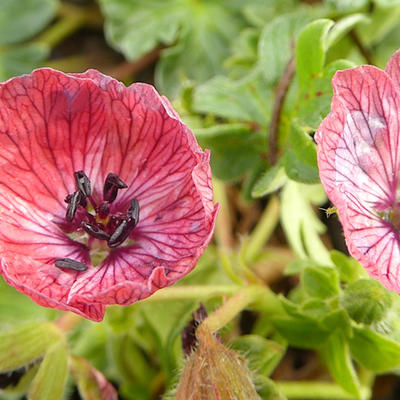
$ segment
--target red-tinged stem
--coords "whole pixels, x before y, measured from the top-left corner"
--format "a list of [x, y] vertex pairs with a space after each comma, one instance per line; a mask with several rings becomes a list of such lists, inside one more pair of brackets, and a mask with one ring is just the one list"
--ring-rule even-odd
[[280, 122], [283, 105], [292, 79], [295, 71], [295, 58], [296, 57], [292, 56], [287, 65], [282, 75], [278, 85], [276, 89], [275, 100], [270, 124], [269, 135], [269, 160], [272, 165], [276, 164], [277, 160], [279, 126]]
[[81, 322], [84, 321], [84, 318], [76, 314], [69, 311], [67, 311], [57, 320], [55, 324], [60, 330], [64, 332], [68, 332], [72, 330], [73, 328]]
[[349, 35], [352, 40], [360, 52], [367, 62], [367, 63], [371, 65], [375, 65], [374, 61], [370, 52], [363, 44], [354, 29], [349, 32]]

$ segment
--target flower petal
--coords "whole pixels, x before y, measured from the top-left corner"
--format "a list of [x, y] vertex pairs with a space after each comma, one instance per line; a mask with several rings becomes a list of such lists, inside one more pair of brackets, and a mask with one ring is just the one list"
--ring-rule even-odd
[[[135, 84], [128, 88], [118, 82], [95, 71], [88, 71], [83, 74], [66, 75], [49, 69], [41, 69], [28, 76], [13, 79], [0, 86], [0, 200], [0, 271], [8, 282], [31, 297], [40, 304], [65, 310], [71, 310], [94, 320], [102, 320], [105, 304], [128, 304], [148, 296], [159, 288], [172, 284], [192, 270], [211, 238], [218, 207], [213, 204], [209, 153], [201, 150], [192, 133], [182, 122], [167, 100], [147, 84]], [[80, 170], [90, 177], [94, 198], [100, 198], [105, 177], [112, 172], [128, 185], [110, 206], [111, 213], [118, 215], [125, 213], [132, 199], [137, 198], [140, 206], [139, 223], [129, 236], [135, 244], [113, 249], [100, 266], [92, 268], [88, 246], [72, 241], [60, 228], [66, 208], [63, 198], [75, 190], [74, 172]], [[54, 265], [54, 259], [68, 257], [90, 266], [85, 272], [62, 271]]]
[[[138, 199], [140, 206], [139, 223], [130, 236], [136, 244], [129, 250], [115, 249], [115, 257], [111, 256], [82, 281], [76, 282], [68, 300], [73, 303], [75, 298], [85, 301], [100, 302], [104, 304], [128, 304], [148, 296], [160, 287], [170, 285], [192, 270], [211, 238], [218, 207], [214, 206], [209, 159], [209, 152], [202, 152], [190, 130], [183, 124], [166, 99], [159, 96], [152, 86], [144, 84], [134, 84], [126, 90], [118, 81], [104, 78], [98, 73], [90, 73], [91, 78], [101, 83], [111, 98], [113, 116], [112, 129], [103, 155], [102, 178], [95, 185], [100, 185], [109, 172], [116, 173], [129, 187], [121, 192], [111, 206], [111, 211], [127, 209], [132, 198]], [[169, 271], [163, 279], [161, 271]]]
[[21, 256], [16, 254], [0, 259], [0, 270], [6, 282], [25, 294], [29, 296], [38, 304], [47, 307], [56, 308], [61, 310], [72, 311], [87, 318], [97, 321], [101, 321], [104, 316], [105, 308], [102, 304], [84, 303], [76, 301], [73, 305], [68, 304], [68, 295], [78, 272], [72, 271], [65, 272], [59, 270], [55, 267], [36, 260], [25, 255]]
[[398, 290], [398, 270], [400, 261], [399, 242], [399, 235], [390, 222], [382, 219], [381, 214], [395, 204], [400, 165], [399, 124], [400, 100], [393, 83], [385, 72], [370, 66], [363, 66], [357, 68], [337, 73], [333, 79], [334, 95], [331, 112], [321, 125], [315, 136], [318, 146], [318, 161], [322, 183], [329, 197], [338, 209], [340, 220], [343, 226], [347, 245], [352, 255], [360, 261], [371, 275], [378, 279], [388, 288]]
[[398, 50], [398, 51], [394, 53], [388, 62], [385, 69], [386, 72], [390, 77], [396, 89], [400, 92], [400, 50]]
[[91, 80], [79, 80], [50, 69], [40, 69], [29, 75], [12, 79], [0, 85], [0, 190], [9, 192], [33, 204], [39, 209], [54, 215], [63, 215], [66, 207], [63, 200], [67, 194], [75, 190], [73, 171], [84, 170], [90, 176], [96, 175], [100, 161], [96, 155], [103, 150], [108, 129], [102, 93]]

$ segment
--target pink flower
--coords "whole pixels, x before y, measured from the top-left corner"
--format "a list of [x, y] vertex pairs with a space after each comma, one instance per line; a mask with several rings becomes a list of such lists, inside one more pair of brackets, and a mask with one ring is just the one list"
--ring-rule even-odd
[[337, 208], [349, 251], [366, 269], [371, 276], [378, 280], [389, 289], [400, 293], [400, 189], [399, 185], [400, 171], [400, 52], [396, 52], [383, 71], [372, 66], [362, 66], [345, 71], [337, 72], [333, 80], [334, 95], [330, 113], [321, 124], [315, 136], [318, 146], [318, 161], [322, 183], [330, 199]]
[[41, 305], [75, 312], [96, 321], [103, 320], [106, 304], [126, 305], [147, 297], [160, 288], [173, 284], [192, 270], [211, 238], [217, 211], [214, 205], [208, 151], [202, 152], [191, 132], [172, 108], [167, 99], [158, 95], [151, 85], [136, 83], [127, 88], [120, 83], [94, 70], [81, 74], [66, 74], [49, 69], [39, 69], [28, 75], [12, 79], [0, 85], [0, 272], [8, 283], [29, 296]]

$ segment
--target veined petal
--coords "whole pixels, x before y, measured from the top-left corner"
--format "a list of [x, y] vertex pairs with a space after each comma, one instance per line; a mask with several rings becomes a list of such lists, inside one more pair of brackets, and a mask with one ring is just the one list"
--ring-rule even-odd
[[[118, 257], [109, 257], [93, 274], [87, 282], [77, 282], [70, 296], [70, 302], [77, 295], [80, 299], [85, 289], [85, 298], [110, 304], [121, 304], [121, 297], [128, 304], [149, 295], [153, 292], [144, 288], [151, 287], [152, 273], [158, 268], [174, 271], [162, 283], [164, 287], [171, 284], [191, 271], [210, 240], [216, 219], [217, 209], [214, 205], [209, 160], [209, 152], [203, 152], [198, 145], [191, 131], [183, 124], [166, 99], [162, 98], [151, 86], [144, 84], [134, 84], [126, 90], [121, 84], [111, 79], [104, 79], [97, 73], [90, 73], [91, 78], [100, 83], [110, 96], [113, 124], [113, 134], [109, 135], [103, 156], [103, 177], [97, 184], [101, 183], [109, 171], [116, 173], [128, 186], [111, 205], [111, 210], [127, 210], [131, 198], [138, 199], [140, 206], [139, 223], [130, 236], [134, 243], [134, 251], [127, 253], [117, 249]], [[144, 263], [143, 258], [149, 254], [149, 259]]]
[[400, 99], [395, 85], [385, 72], [370, 66], [362, 66], [357, 68], [339, 72], [335, 76], [332, 82], [334, 89], [331, 112], [321, 124], [315, 136], [318, 146], [318, 160], [321, 180], [329, 197], [337, 208], [344, 231], [347, 245], [352, 255], [360, 261], [370, 274], [379, 280], [390, 289], [399, 291], [399, 277], [400, 249], [399, 232], [390, 219], [385, 217], [396, 204], [400, 164], [399, 125]]
[[25, 255], [12, 254], [5, 258], [0, 258], [0, 264], [1, 272], [6, 282], [22, 292], [30, 296], [37, 304], [47, 307], [56, 308], [61, 310], [72, 311], [85, 317], [97, 321], [101, 321], [104, 316], [105, 307], [101, 304], [87, 303], [77, 301], [73, 304], [68, 304], [68, 295], [78, 272], [74, 271], [63, 272], [59, 270], [53, 265], [45, 264], [30, 257]]
[[399, 154], [399, 122], [397, 116], [400, 106], [399, 98], [389, 77], [384, 72], [373, 67], [364, 66], [350, 70], [338, 72], [333, 79], [334, 95], [331, 112], [318, 129], [315, 138], [319, 146], [318, 152], [320, 173], [329, 197], [336, 203], [343, 198], [343, 193], [348, 192], [355, 194], [358, 199], [374, 208], [384, 209], [392, 205], [395, 200], [400, 159]]
[[[127, 88], [122, 84], [93, 70], [80, 74], [65, 74], [49, 69], [40, 69], [28, 76], [13, 79], [0, 86], [0, 211], [0, 271], [7, 281], [42, 305], [75, 312], [97, 321], [103, 318], [105, 304], [128, 304], [148, 296], [159, 288], [172, 284], [192, 270], [211, 238], [218, 207], [214, 206], [208, 153], [201, 150], [192, 133], [182, 122], [167, 100], [147, 84], [135, 84]], [[90, 256], [99, 247], [91, 248], [93, 237], [85, 244], [72, 240], [66, 232], [80, 231], [81, 223], [98, 224], [94, 229], [116, 229], [113, 221], [108, 227], [97, 221], [94, 212], [110, 213], [116, 222], [123, 220], [132, 201], [139, 205], [139, 224], [130, 232], [130, 239], [120, 247], [110, 248], [104, 240], [102, 251], [108, 249], [109, 254], [99, 266], [93, 267]], [[102, 200], [104, 179], [112, 172], [127, 185], [110, 204]], [[89, 266], [85, 271], [62, 270], [53, 263], [58, 258], [68, 258]], [[86, 177], [90, 182], [92, 195], [81, 192], [83, 197], [71, 197], [77, 190], [74, 173]], [[72, 216], [65, 224], [66, 202], [74, 205]]]
[[66, 212], [63, 200], [67, 194], [72, 192], [75, 186], [73, 173], [78, 170], [84, 170], [92, 176], [96, 176], [100, 163], [97, 153], [102, 153], [108, 128], [102, 92], [98, 88], [91, 80], [80, 80], [50, 69], [42, 69], [22, 77], [12, 79], [0, 85], [0, 191], [6, 191], [31, 203], [36, 204], [37, 208], [53, 215], [61, 215]]

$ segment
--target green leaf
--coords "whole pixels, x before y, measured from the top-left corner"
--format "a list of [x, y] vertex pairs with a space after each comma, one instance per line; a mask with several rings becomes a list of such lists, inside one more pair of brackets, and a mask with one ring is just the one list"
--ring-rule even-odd
[[322, 77], [318, 76], [313, 77], [309, 83], [305, 91], [299, 93], [299, 97], [297, 107], [295, 108], [296, 116], [299, 124], [305, 127], [309, 130], [316, 130], [329, 111], [331, 105], [332, 91], [331, 80], [336, 71], [354, 67], [354, 64], [346, 60], [336, 60], [325, 66]]
[[[128, 383], [132, 381], [145, 385], [153, 379], [155, 373], [148, 362], [145, 351], [134, 341], [130, 335], [126, 334], [120, 334], [116, 335], [109, 335], [107, 342], [108, 353], [113, 365], [116, 370], [120, 380], [124, 383]], [[76, 374], [77, 378], [80, 379], [78, 374]], [[76, 368], [81, 368], [78, 364]]]
[[118, 0], [99, 0], [105, 20], [105, 30], [108, 40], [129, 59], [134, 60], [153, 49], [159, 44], [170, 45], [176, 40], [182, 21], [186, 15], [186, 11], [180, 0], [154, 0], [146, 2], [135, 0], [130, 1]]
[[207, 114], [211, 114], [236, 121], [244, 121], [258, 124], [264, 127], [268, 126], [269, 122], [269, 115], [272, 107], [271, 92], [264, 79], [259, 73], [244, 80], [238, 81], [233, 81], [225, 77], [219, 76], [201, 85], [195, 90], [193, 100], [193, 109], [198, 112]]
[[347, 286], [340, 301], [342, 307], [346, 309], [350, 317], [355, 321], [360, 323], [371, 324], [379, 321], [383, 319], [387, 311], [391, 307], [392, 301], [390, 293], [378, 281], [370, 279], [361, 279]]
[[321, 327], [318, 322], [313, 319], [304, 316], [302, 317], [274, 317], [272, 321], [279, 334], [283, 336], [290, 344], [296, 347], [310, 349], [317, 347], [326, 341], [330, 333], [330, 332]]
[[111, 400], [117, 397], [116, 391], [101, 373], [90, 365], [88, 361], [80, 357], [74, 356], [70, 358], [71, 371], [78, 385], [79, 393], [83, 400]]
[[232, 348], [238, 351], [244, 355], [249, 363], [249, 369], [263, 375], [268, 376], [272, 373], [282, 358], [285, 352], [285, 348], [275, 342], [256, 335], [244, 335], [235, 339], [231, 344]]
[[300, 274], [306, 266], [317, 266], [320, 264], [315, 261], [310, 259], [297, 259], [288, 264], [289, 265], [285, 268], [284, 275], [291, 275]]
[[242, 1], [243, 12], [247, 20], [253, 25], [262, 28], [275, 17], [283, 14], [290, 13], [295, 6], [298, 10], [300, 9], [299, 5], [296, 0], [270, 0], [266, 2], [262, 0], [260, 2], [256, 2], [256, 4], [245, 4], [243, 8], [243, 3]]
[[256, 375], [254, 378], [254, 384], [256, 385], [258, 394], [259, 394], [262, 400], [287, 400], [287, 398], [277, 386], [273, 380], [261, 375]]
[[357, 399], [359, 399], [361, 395], [360, 390], [360, 384], [351, 359], [348, 342], [346, 340], [340, 333], [335, 333], [330, 336], [328, 340], [321, 349], [320, 353], [335, 381], [345, 390], [351, 394]]
[[49, 49], [47, 46], [39, 44], [32, 44], [28, 45], [23, 45], [0, 51], [0, 81], [6, 80], [14, 76], [30, 73], [33, 69], [38, 68], [43, 60], [49, 55]]
[[35, 303], [27, 296], [19, 292], [9, 285], [5, 283], [2, 277], [0, 277], [0, 332], [6, 328], [10, 328], [10, 325], [14, 325], [33, 320], [37, 321], [41, 319], [45, 320], [49, 319], [56, 314], [55, 310], [41, 307]]
[[259, 30], [252, 28], [249, 28], [242, 30], [237, 38], [233, 38], [232, 47], [232, 56], [227, 59], [223, 64], [229, 69], [231, 78], [238, 79], [250, 75], [258, 60], [258, 50]]
[[317, 298], [313, 298], [303, 303], [301, 307], [301, 311], [300, 312], [309, 317], [319, 320], [323, 319], [331, 310], [331, 309], [326, 302], [322, 300]]
[[188, 79], [202, 82], [222, 72], [222, 62], [229, 54], [229, 44], [231, 39], [239, 34], [241, 22], [236, 12], [228, 2], [195, 2], [187, 0], [154, 0], [150, 1], [134, 0], [129, 1], [121, 0], [99, 0], [106, 20], [105, 26], [107, 37], [111, 44], [131, 60], [137, 59], [160, 44], [166, 45], [177, 44], [163, 52], [156, 68], [156, 82], [161, 91], [171, 97], [176, 97], [180, 90], [182, 82]]
[[301, 283], [303, 287], [307, 294], [311, 297], [315, 297], [323, 299], [333, 297], [339, 294], [339, 280], [337, 271], [332, 267], [322, 267], [324, 266], [313, 267], [309, 266], [304, 268], [302, 272], [301, 279]]
[[321, 185], [304, 185], [290, 180], [284, 187], [282, 191], [281, 206], [281, 220], [284, 231], [291, 246], [299, 258], [309, 258], [327, 265], [331, 264], [329, 253], [319, 237], [319, 235], [325, 231], [325, 227], [316, 215], [312, 207], [312, 203], [316, 204], [320, 204], [324, 203], [326, 198]]
[[292, 125], [289, 137], [288, 146], [286, 150], [283, 162], [285, 167], [286, 175], [292, 180], [304, 183], [317, 183], [320, 181], [317, 163], [316, 146], [309, 134], [306, 133], [297, 123], [293, 122]]
[[361, 365], [377, 373], [383, 373], [400, 366], [400, 343], [394, 341], [367, 328], [353, 327], [354, 336], [349, 339], [350, 348], [353, 356]]
[[252, 193], [252, 197], [260, 197], [265, 196], [274, 192], [281, 188], [287, 181], [287, 176], [283, 167], [279, 162], [278, 164], [271, 168], [262, 175], [257, 181], [253, 188]]
[[261, 34], [259, 42], [259, 62], [268, 83], [271, 84], [276, 83], [282, 74], [292, 55], [292, 49], [295, 39], [300, 31], [307, 23], [310, 19], [310, 14], [301, 12], [292, 14], [282, 15], [266, 25]]
[[343, 18], [338, 21], [334, 25], [330, 30], [326, 39], [326, 50], [332, 46], [336, 43], [352, 29], [358, 24], [362, 22], [367, 22], [368, 20], [367, 15], [359, 13], [357, 14], [353, 14]]
[[32, 383], [29, 393], [29, 400], [57, 400], [62, 398], [67, 378], [68, 370], [68, 354], [65, 341], [60, 341], [48, 349], [36, 375], [32, 382]]
[[[374, 12], [369, 14], [369, 22], [361, 25], [357, 27], [358, 36], [362, 39], [362, 43], [366, 46], [374, 44], [384, 44], [387, 35], [396, 27], [398, 27], [398, 23], [400, 14], [400, 8], [399, 3], [390, 7], [375, 7]], [[396, 47], [392, 49], [392, 52], [398, 49], [398, 42], [396, 42]]]
[[352, 330], [351, 321], [348, 315], [345, 310], [341, 309], [336, 309], [325, 315], [325, 317], [321, 320], [321, 324], [323, 327], [331, 332], [337, 330], [349, 337], [352, 335]]
[[51, 21], [55, 14], [58, 4], [58, 0], [1, 0], [0, 5], [0, 45], [6, 45], [20, 42], [30, 38], [40, 31]]
[[326, 43], [328, 32], [334, 23], [333, 21], [326, 19], [321, 19], [312, 22], [303, 29], [299, 35], [296, 47], [296, 68], [300, 91], [305, 91], [311, 80], [318, 76], [322, 76], [323, 69], [325, 61]]
[[350, 0], [352, 1], [346, 0], [327, 0], [328, 5], [330, 5], [330, 6], [338, 11], [345, 13], [360, 9], [366, 6], [369, 2], [369, 0]]
[[13, 329], [0, 332], [0, 372], [14, 370], [40, 358], [49, 347], [60, 339], [60, 335], [56, 327], [51, 323], [32, 322], [27, 324], [21, 325]]
[[390, 8], [396, 6], [400, 4], [400, 0], [374, 0], [374, 1], [379, 7], [386, 8]]
[[237, 179], [247, 171], [258, 166], [261, 158], [262, 151], [266, 148], [265, 135], [254, 131], [248, 125], [242, 124], [229, 124], [225, 125], [221, 124], [210, 128], [198, 129], [195, 131], [196, 137], [200, 145], [211, 150], [211, 166], [216, 177], [223, 180], [233, 180]]
[[347, 256], [341, 252], [337, 250], [331, 250], [330, 255], [331, 259], [337, 268], [338, 272], [339, 272], [340, 280], [347, 283], [350, 283], [357, 280], [363, 276], [366, 276], [366, 273], [364, 269], [358, 261], [351, 257]]

